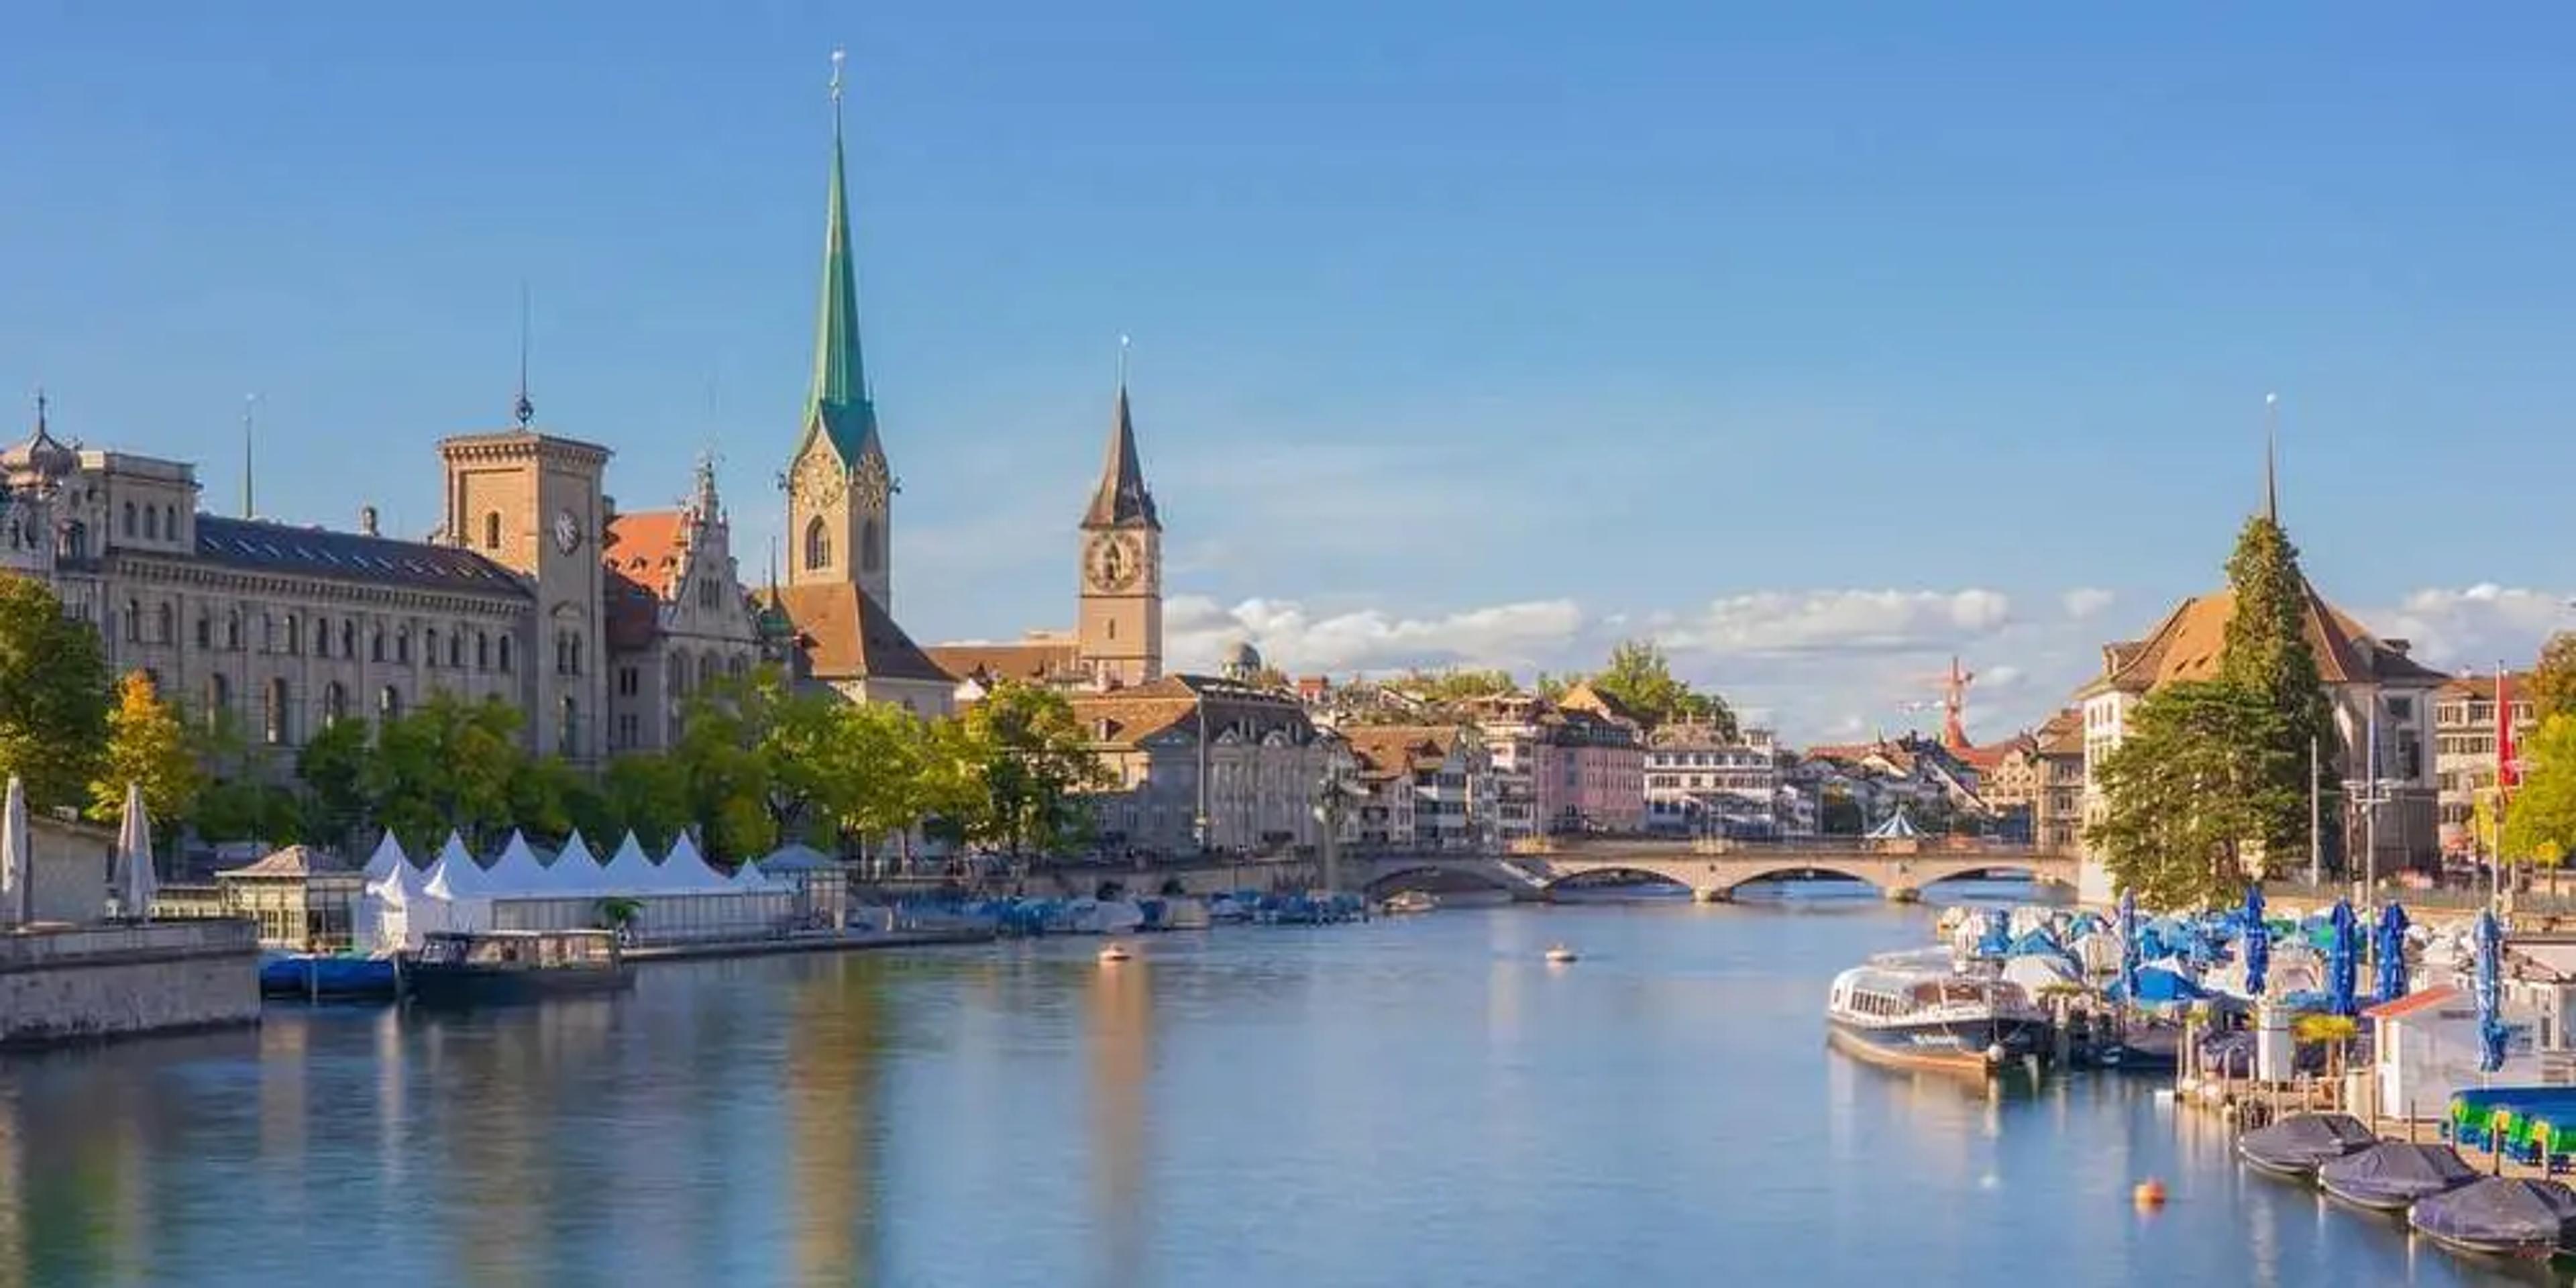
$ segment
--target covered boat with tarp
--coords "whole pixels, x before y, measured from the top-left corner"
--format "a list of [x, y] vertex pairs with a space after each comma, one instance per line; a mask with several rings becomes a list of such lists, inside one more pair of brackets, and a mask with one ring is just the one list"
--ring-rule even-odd
[[2276, 1175], [2305, 1179], [2313, 1175], [2322, 1164], [2353, 1154], [2379, 1143], [2376, 1135], [2365, 1123], [2347, 1113], [2296, 1113], [2272, 1124], [2243, 1134], [2238, 1143], [2238, 1153], [2249, 1165]]
[[2316, 1173], [2320, 1187], [2335, 1198], [2368, 1209], [2395, 1212], [2404, 1210], [2419, 1200], [2457, 1188], [2477, 1180], [2481, 1174], [2448, 1145], [2385, 1142], [2321, 1164]]
[[2567, 1249], [2572, 1222], [2576, 1222], [2576, 1191], [2555, 1180], [2490, 1177], [2416, 1202], [2409, 1213], [2410, 1228], [2449, 1249], [2478, 1255], [2545, 1260]]

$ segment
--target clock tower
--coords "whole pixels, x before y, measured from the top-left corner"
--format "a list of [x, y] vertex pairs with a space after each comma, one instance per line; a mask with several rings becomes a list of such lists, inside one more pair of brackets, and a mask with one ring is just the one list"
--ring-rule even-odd
[[825, 254], [812, 378], [801, 434], [784, 479], [788, 495], [787, 552], [789, 585], [855, 583], [881, 608], [891, 612], [890, 501], [898, 486], [883, 448], [862, 357], [847, 212], [840, 116], [839, 57], [836, 53], [832, 90], [834, 124]]
[[1098, 681], [1111, 686], [1146, 684], [1162, 675], [1163, 629], [1161, 567], [1161, 524], [1141, 469], [1125, 380], [1121, 376], [1102, 476], [1080, 524], [1079, 615], [1076, 631], [1079, 656]]

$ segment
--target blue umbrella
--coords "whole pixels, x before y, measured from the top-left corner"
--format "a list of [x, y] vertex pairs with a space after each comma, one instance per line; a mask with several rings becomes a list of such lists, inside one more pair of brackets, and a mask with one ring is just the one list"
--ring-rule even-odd
[[2001, 957], [2007, 954], [2011, 947], [2008, 910], [1998, 907], [1990, 907], [1984, 910], [1984, 926], [1976, 949], [1980, 956]]
[[2249, 996], [2260, 996], [2264, 993], [2269, 961], [2269, 930], [2263, 919], [2264, 902], [2259, 884], [2248, 886], [2244, 914], [2247, 923], [2243, 951], [2244, 955], [2246, 988]]
[[2328, 994], [2329, 1008], [2335, 1015], [2348, 1016], [2356, 1012], [2356, 991], [2361, 944], [2353, 909], [2347, 900], [2339, 900], [2332, 909], [2329, 920], [2328, 964], [2329, 968]]
[[2481, 1047], [2480, 1072], [2491, 1073], [2500, 1070], [2504, 1062], [2506, 1033], [2501, 1016], [2501, 981], [2503, 938], [2501, 927], [2491, 909], [2481, 913], [2476, 929], [2476, 999]]
[[2408, 918], [2401, 906], [2392, 900], [2384, 909], [2378, 925], [2376, 947], [2378, 1000], [2383, 1003], [2396, 1000], [2406, 993], [2408, 979], [2405, 960], [2405, 933], [2408, 926]]
[[2124, 997], [2135, 997], [2138, 986], [2138, 972], [2142, 957], [2141, 930], [2138, 920], [2136, 903], [2133, 892], [2124, 892], [2119, 903], [2119, 932], [2121, 941], [2120, 984]]

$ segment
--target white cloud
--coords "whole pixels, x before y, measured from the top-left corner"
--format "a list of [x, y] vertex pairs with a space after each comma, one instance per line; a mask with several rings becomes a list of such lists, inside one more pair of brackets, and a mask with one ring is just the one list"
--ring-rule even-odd
[[1974, 688], [1988, 692], [2009, 691], [2019, 688], [2027, 678], [2025, 671], [2021, 667], [2011, 664], [1998, 664], [1975, 671]]
[[1377, 671], [1417, 666], [1501, 667], [1526, 673], [1561, 663], [1584, 630], [1584, 613], [1572, 600], [1560, 599], [1501, 604], [1428, 617], [1401, 617], [1373, 607], [1320, 615], [1293, 600], [1246, 599], [1229, 608], [1201, 595], [1172, 598], [1166, 609], [1167, 652], [1178, 669], [1205, 669], [1215, 664], [1229, 644], [1249, 639], [1269, 664], [1291, 673]]
[[2116, 597], [2113, 591], [2091, 587], [2080, 587], [2066, 592], [2060, 598], [2066, 614], [2071, 619], [2084, 620], [2097, 615], [2111, 606]]
[[2011, 620], [2010, 600], [1999, 592], [1973, 588], [1953, 592], [1855, 589], [1790, 592], [1767, 591], [1720, 598], [1660, 637], [1666, 648], [1721, 656], [1936, 651], [1996, 632]]
[[2409, 640], [2413, 656], [2434, 666], [2482, 671], [2501, 661], [2514, 666], [2528, 665], [2550, 633], [2576, 627], [2576, 610], [2569, 609], [2567, 593], [2481, 583], [2461, 589], [2427, 588], [2408, 594], [2395, 609], [2363, 610], [2359, 615], [2375, 634]]

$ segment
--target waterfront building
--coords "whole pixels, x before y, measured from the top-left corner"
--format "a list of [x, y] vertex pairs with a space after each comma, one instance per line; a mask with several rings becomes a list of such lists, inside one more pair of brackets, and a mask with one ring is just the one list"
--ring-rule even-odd
[[690, 499], [674, 509], [608, 514], [601, 545], [608, 601], [605, 632], [610, 657], [606, 742], [610, 754], [666, 749], [678, 741], [689, 699], [720, 679], [745, 677], [780, 640], [763, 636], [761, 619], [745, 610], [738, 561], [730, 549], [730, 525], [718, 496], [712, 462], [701, 459]]
[[[2482, 795], [2491, 795], [2496, 785], [2497, 677], [2468, 675], [2441, 685], [2434, 697], [2435, 769], [2439, 817], [2444, 851], [2465, 853], [2473, 846], [2475, 805]], [[2505, 701], [2510, 708], [2516, 746], [2522, 745], [2538, 724], [2537, 708], [2528, 691], [2529, 676], [2524, 672], [2504, 676]]]
[[1483, 819], [1498, 844], [1506, 848], [1528, 844], [1546, 833], [1551, 815], [1542, 798], [1553, 799], [1562, 772], [1557, 765], [1559, 750], [1552, 738], [1549, 723], [1552, 712], [1545, 700], [1524, 692], [1478, 699], [1464, 705], [1480, 732], [1487, 753], [1486, 791], [1479, 804]]
[[1378, 767], [1379, 771], [1409, 778], [1412, 794], [1412, 845], [1422, 849], [1475, 850], [1490, 848], [1495, 840], [1474, 805], [1490, 791], [1486, 781], [1488, 765], [1483, 734], [1475, 725], [1461, 723], [1419, 725], [1361, 725], [1341, 730], [1355, 763]]
[[1374, 740], [1346, 742], [1352, 765], [1351, 781], [1357, 796], [1347, 815], [1346, 841], [1363, 847], [1402, 850], [1412, 849], [1416, 845], [1415, 813], [1417, 796], [1412, 760], [1403, 747]]
[[1002, 680], [1032, 683], [1065, 690], [1103, 690], [1149, 685], [1163, 676], [1163, 596], [1160, 517], [1143, 473], [1126, 381], [1118, 385], [1103, 469], [1078, 524], [1076, 625], [1071, 631], [1039, 630], [1009, 644], [943, 644], [927, 650], [931, 660], [956, 679], [958, 700], [971, 703]]
[[1248, 646], [1238, 646], [1223, 676], [1169, 675], [1135, 686], [1074, 692], [1067, 698], [1090, 737], [1088, 746], [1112, 778], [1108, 786], [1089, 794], [1102, 848], [1145, 856], [1180, 856], [1206, 851], [1249, 854], [1308, 849], [1321, 841], [1316, 798], [1328, 776], [1349, 774], [1350, 758], [1338, 739], [1314, 724], [1292, 692], [1256, 683], [1262, 669], [1257, 654]]
[[[2330, 781], [2355, 781], [2369, 773], [2370, 731], [2377, 730], [2379, 786], [2377, 871], [2383, 874], [2433, 862], [2437, 853], [2437, 772], [2431, 741], [2436, 695], [2450, 677], [2412, 660], [2407, 640], [2378, 638], [2326, 600], [2303, 578], [2298, 590], [2304, 600], [2303, 631], [2328, 697], [2336, 742], [2322, 771]], [[2132, 711], [2153, 690], [2176, 681], [2213, 679], [2218, 673], [2227, 625], [2236, 609], [2233, 592], [2222, 590], [2182, 601], [2145, 638], [2104, 645], [2102, 673], [2075, 694], [2082, 711], [2085, 758], [2084, 817], [2097, 820], [2106, 807], [2099, 787], [2102, 763], [2123, 738]], [[2332, 819], [2320, 844], [2353, 858], [2344, 870], [2360, 872], [2367, 811], [2357, 805], [2349, 810], [2340, 846]], [[2088, 853], [2080, 893], [2091, 902], [2113, 897], [2107, 870]], [[2304, 868], [2306, 855], [2289, 861]]]
[[1724, 738], [1714, 725], [1686, 721], [1655, 729], [1643, 750], [1645, 829], [1653, 832], [1769, 839], [1783, 834], [1781, 818], [1785, 777], [1775, 736], [1769, 729], [1745, 729], [1737, 738]]
[[1961, 748], [1957, 753], [1978, 771], [1978, 793], [1993, 811], [1998, 837], [2054, 849], [2072, 849], [2080, 833], [2083, 772], [2082, 714], [2076, 707], [2058, 711], [2037, 730], [2027, 731], [1999, 743]]
[[1552, 773], [1540, 775], [1537, 804], [1546, 827], [1553, 833], [1633, 833], [1643, 830], [1645, 818], [1643, 721], [1587, 682], [1575, 685], [1559, 698], [1546, 726]]

